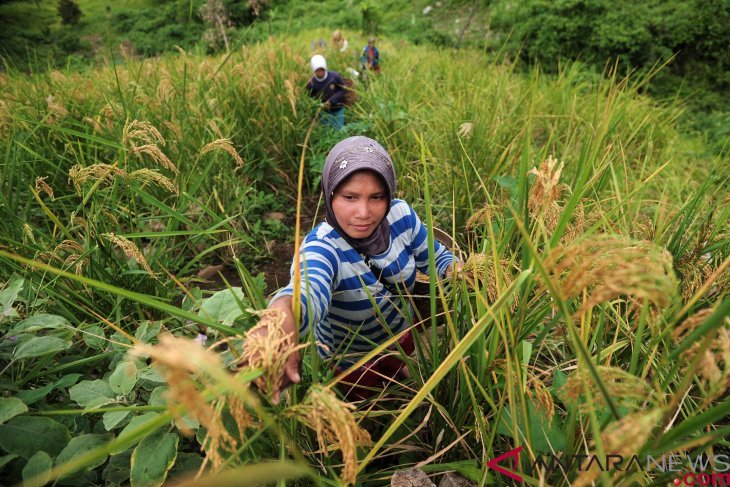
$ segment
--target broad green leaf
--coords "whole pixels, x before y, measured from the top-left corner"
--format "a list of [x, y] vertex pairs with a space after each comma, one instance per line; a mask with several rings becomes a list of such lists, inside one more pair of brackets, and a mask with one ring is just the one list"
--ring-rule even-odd
[[107, 431], [111, 431], [115, 428], [128, 417], [132, 413], [129, 411], [110, 411], [103, 414], [102, 419], [104, 426]]
[[4, 398], [0, 397], [0, 424], [4, 423], [10, 419], [29, 410], [24, 402], [15, 397]]
[[132, 487], [142, 486], [146, 487], [161, 486], [164, 482], [170, 469], [174, 463], [177, 455], [178, 435], [159, 430], [144, 438], [135, 449], [131, 458], [131, 464], [130, 479]]
[[100, 379], [91, 381], [87, 380], [83, 381], [69, 389], [70, 397], [81, 406], [85, 408], [92, 404], [98, 407], [100, 401], [105, 399], [111, 402], [115, 395], [108, 382]]
[[117, 455], [112, 455], [108, 464], [103, 471], [102, 477], [107, 485], [118, 485], [125, 484], [129, 477], [132, 451], [130, 450]]
[[36, 480], [39, 485], [45, 485], [50, 479], [51, 470], [53, 466], [52, 458], [45, 451], [37, 451], [28, 461], [22, 471], [22, 476], [24, 481], [28, 481], [30, 479], [40, 475]]
[[143, 321], [138, 327], [135, 331], [134, 335], [140, 342], [145, 343], [151, 343], [153, 339], [157, 337], [161, 330], [161, 323], [155, 322]]
[[239, 302], [246, 303], [241, 287], [234, 287], [219, 291], [203, 301], [198, 314], [202, 317], [218, 321], [226, 325], [231, 326], [236, 319], [248, 313], [240, 308]]
[[83, 330], [83, 340], [89, 347], [97, 349], [103, 349], [107, 342], [105, 333], [103, 328], [97, 325], [93, 325], [88, 327]]
[[47, 417], [33, 416], [17, 416], [4, 424], [0, 425], [0, 447], [8, 453], [16, 454], [24, 458], [28, 459], [39, 451], [45, 451], [52, 457], [56, 456], [70, 440], [71, 436], [67, 428], [61, 424]]
[[186, 480], [198, 471], [204, 459], [199, 453], [185, 452], [178, 452], [174, 465], [169, 473], [168, 481], [179, 480], [181, 481]]
[[137, 381], [138, 375], [136, 364], [131, 361], [119, 363], [114, 371], [109, 378], [109, 385], [113, 391], [117, 394], [125, 395], [132, 391]]
[[5, 288], [0, 291], [0, 323], [4, 321], [7, 318], [17, 317], [18, 315], [17, 311], [13, 308], [13, 305], [21, 291], [24, 283], [24, 279], [14, 273]]
[[133, 417], [129, 423], [123, 429], [118, 436], [117, 439], [120, 443], [116, 447], [109, 452], [114, 455], [122, 452], [135, 443], [133, 442], [127, 444], [124, 440], [129, 437], [132, 431], [145, 424], [150, 423], [157, 419], [160, 415], [155, 412], [148, 412], [138, 416]]
[[13, 327], [12, 333], [31, 333], [45, 329], [53, 329], [69, 327], [70, 325], [67, 319], [60, 316], [41, 313], [30, 317], [20, 322]]
[[71, 342], [57, 337], [49, 336], [43, 336], [41, 337], [34, 337], [22, 343], [16, 347], [13, 356], [13, 360], [32, 358], [62, 351], [67, 349], [71, 346]]
[[[72, 438], [66, 447], [61, 451], [56, 459], [56, 465], [62, 465], [72, 460], [77, 457], [108, 443], [113, 439], [113, 434], [86, 434]], [[88, 471], [102, 464], [106, 461], [108, 454], [104, 454], [84, 466], [83, 470]]]
[[167, 406], [166, 395], [167, 391], [169, 390], [169, 386], [159, 386], [154, 389], [150, 395], [148, 402], [149, 406]]
[[151, 382], [163, 384], [167, 382], [165, 380], [159, 372], [156, 367], [152, 366], [145, 366], [139, 373], [139, 379], [144, 380]]
[[47, 395], [54, 390], [69, 387], [75, 384], [77, 380], [81, 377], [81, 374], [73, 373], [64, 376], [56, 382], [37, 389], [17, 391], [16, 397], [22, 400], [26, 405], [30, 405], [45, 397]]
[[[563, 430], [561, 418], [555, 414], [550, 418], [546, 409], [537, 406], [531, 398], [526, 397], [530, 437], [527, 436], [527, 429], [525, 425], [525, 419], [519, 409], [516, 414], [517, 418], [516, 423], [519, 431], [520, 441], [529, 441], [530, 448], [537, 452], [549, 454], [555, 451], [564, 451], [566, 444], [566, 436]], [[497, 432], [508, 436], [512, 436], [515, 422], [512, 418], [510, 408], [505, 406], [501, 414], [497, 427]]]

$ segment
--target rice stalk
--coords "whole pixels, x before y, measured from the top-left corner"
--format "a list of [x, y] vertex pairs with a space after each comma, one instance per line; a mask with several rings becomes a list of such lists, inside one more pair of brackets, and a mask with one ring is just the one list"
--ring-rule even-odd
[[204, 155], [212, 151], [217, 150], [221, 150], [227, 153], [233, 157], [236, 162], [237, 167], [244, 167], [244, 162], [243, 160], [236, 151], [232, 144], [230, 139], [224, 138], [220, 138], [204, 146], [200, 151], [200, 155]]
[[292, 82], [287, 78], [284, 83], [288, 100], [294, 116], [294, 118], [297, 118], [296, 102], [297, 98], [295, 88]]
[[153, 271], [149, 265], [146, 259], [137, 246], [132, 242], [124, 237], [116, 235], [115, 233], [105, 233], [101, 235], [114, 244], [118, 246], [129, 259], [133, 259], [140, 265], [141, 265], [150, 276], [156, 277]]
[[357, 446], [368, 446], [372, 442], [369, 433], [357, 423], [353, 414], [354, 405], [340, 401], [332, 390], [317, 383], [311, 387], [307, 395], [302, 403], [289, 409], [287, 412], [311, 429], [315, 431], [321, 451], [326, 454], [331, 450], [336, 449], [341, 451], [344, 465], [340, 475], [342, 482], [346, 485], [352, 485], [356, 483], [358, 466], [357, 451]]

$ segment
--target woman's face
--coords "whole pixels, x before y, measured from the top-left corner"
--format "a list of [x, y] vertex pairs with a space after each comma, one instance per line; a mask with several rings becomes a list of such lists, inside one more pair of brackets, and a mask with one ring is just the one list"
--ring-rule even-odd
[[387, 190], [381, 178], [371, 170], [355, 172], [339, 184], [334, 193], [332, 201], [332, 209], [339, 225], [351, 238], [360, 239], [369, 237], [386, 215], [389, 205]]
[[325, 76], [326, 70], [323, 68], [317, 68], [319, 69], [315, 70], [315, 76], [318, 78], [322, 78]]

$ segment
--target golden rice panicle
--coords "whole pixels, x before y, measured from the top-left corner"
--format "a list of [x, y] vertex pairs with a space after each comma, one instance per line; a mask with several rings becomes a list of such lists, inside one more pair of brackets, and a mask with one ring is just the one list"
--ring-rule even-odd
[[263, 375], [254, 381], [259, 389], [265, 394], [273, 393], [281, 388], [285, 371], [285, 366], [290, 355], [302, 347], [292, 342], [290, 335], [282, 330], [282, 325], [284, 318], [284, 314], [282, 310], [274, 308], [270, 308], [260, 312], [261, 317], [258, 323], [246, 333], [243, 351], [240, 361], [249, 365], [252, 369], [262, 369]]
[[112, 184], [117, 176], [126, 177], [126, 172], [122, 169], [116, 167], [116, 164], [112, 165], [100, 163], [85, 167], [76, 164], [69, 171], [69, 180], [74, 186], [77, 194], [81, 194], [81, 186], [87, 182], [100, 180], [106, 184]]
[[143, 168], [129, 173], [128, 178], [129, 180], [142, 182], [143, 187], [148, 184], [151, 183], [155, 184], [168, 191], [177, 195], [179, 192], [177, 186], [168, 178], [154, 170]]
[[[482, 253], [474, 253], [469, 256], [463, 267], [463, 272], [471, 274], [477, 280], [482, 283], [486, 291], [488, 300], [493, 303], [499, 298], [500, 290], [508, 286], [512, 281], [512, 276], [510, 270], [510, 262], [505, 259], [500, 259], [499, 266], [495, 266], [494, 260]], [[513, 305], [517, 303], [518, 296], [514, 296]]]
[[552, 395], [542, 380], [538, 376], [531, 372], [527, 380], [527, 394], [536, 406], [545, 413], [545, 415], [551, 423], [555, 410]]
[[464, 122], [459, 126], [458, 135], [465, 139], [469, 139], [472, 137], [474, 129], [474, 123], [470, 122]]
[[287, 79], [283, 81], [286, 90], [287, 98], [291, 107], [293, 115], [296, 119], [297, 115], [296, 102], [297, 98], [295, 89], [294, 85], [291, 80]]
[[[615, 399], [616, 403], [629, 409], [635, 409], [651, 398], [651, 390], [646, 381], [617, 367], [597, 366], [598, 375], [605, 386], [609, 396]], [[569, 376], [564, 385], [559, 391], [559, 395], [565, 403], [576, 403], [586, 392], [586, 386], [591, 393], [594, 403], [599, 406], [606, 406], [605, 400], [594, 380], [587, 370], [577, 370]], [[584, 403], [580, 406], [584, 412], [588, 412], [588, 405]]]
[[475, 229], [476, 227], [485, 225], [490, 222], [494, 213], [494, 206], [487, 204], [469, 217], [466, 224], [466, 230], [469, 231]]
[[677, 294], [677, 280], [672, 267], [672, 258], [668, 252], [647, 242], [641, 242], [621, 237], [607, 237], [601, 236], [555, 248], [545, 257], [545, 266], [563, 299], [567, 300], [586, 295], [584, 302], [578, 313], [582, 313], [596, 305], [626, 295], [638, 304], [647, 301], [659, 310], [669, 305], [672, 297]]
[[103, 126], [101, 125], [100, 118], [99, 116], [95, 117], [84, 116], [82, 120], [83, 122], [87, 123], [93, 127], [94, 134], [95, 133], [99, 133], [103, 132]]
[[353, 414], [354, 406], [339, 400], [331, 390], [321, 385], [313, 385], [304, 401], [288, 411], [300, 421], [316, 432], [320, 448], [323, 453], [333, 449], [339, 449], [342, 453], [344, 465], [341, 474], [341, 479], [344, 484], [351, 485], [355, 483], [357, 476], [357, 467], [358, 463], [356, 448], [360, 446], [366, 446], [371, 444], [371, 439], [368, 432], [358, 425]]
[[45, 192], [49, 196], [52, 201], [55, 199], [53, 190], [50, 185], [48, 185], [45, 181], [49, 176], [44, 176], [36, 178], [35, 185], [35, 189], [37, 193]]
[[132, 153], [136, 155], [140, 160], [142, 159], [141, 155], [144, 154], [150, 156], [155, 163], [171, 171], [176, 174], [180, 172], [178, 169], [162, 151], [157, 145], [152, 144], [148, 144], [132, 148]]
[[29, 241], [33, 243], [37, 243], [36, 242], [34, 234], [32, 227], [27, 223], [23, 223], [23, 231], [24, 239]]
[[[725, 324], [717, 329], [717, 334], [699, 359], [698, 370], [700, 378], [706, 389], [705, 396], [705, 405], [724, 394], [730, 387], [730, 317], [725, 317]], [[672, 339], [677, 345], [681, 344], [689, 335], [709, 318], [715, 312], [714, 308], [706, 308], [689, 317], [672, 332]], [[682, 353], [683, 360], [688, 364], [692, 362], [700, 350], [701, 340], [698, 340]]]
[[102, 236], [120, 248], [128, 258], [133, 259], [141, 266], [143, 267], [150, 276], [155, 277], [154, 273], [143, 254], [135, 244], [126, 238], [112, 233], [104, 233]]
[[160, 79], [157, 87], [156, 94], [157, 99], [167, 103], [171, 102], [174, 98], [175, 92], [175, 88], [173, 83], [169, 77], [164, 77]]
[[69, 113], [65, 106], [60, 102], [56, 101], [52, 95], [49, 95], [46, 100], [48, 112], [47, 116], [47, 120], [49, 124], [54, 124], [65, 118]]
[[[660, 407], [651, 410], [632, 413], [609, 425], [602, 433], [603, 448], [605, 452], [615, 455], [620, 455], [627, 458], [639, 451], [651, 438], [651, 434], [663, 416], [663, 411]], [[570, 484], [574, 487], [584, 487], [595, 484], [595, 480], [601, 475], [601, 467], [593, 461], [590, 468], [584, 471]], [[618, 471], [612, 475], [616, 476], [622, 473]]]
[[206, 437], [202, 446], [206, 453], [206, 463], [210, 461], [215, 469], [222, 465], [223, 461], [220, 450], [234, 452], [237, 446], [236, 440], [226, 429], [222, 422], [221, 415], [223, 403], [219, 403], [214, 406], [207, 402], [204, 391], [225, 380], [227, 374], [219, 357], [215, 352], [206, 349], [192, 339], [180, 338], [168, 334], [160, 335], [158, 345], [138, 344], [131, 353], [137, 356], [146, 356], [151, 358], [169, 386], [166, 398], [169, 410], [176, 417], [178, 425], [183, 425], [182, 417], [186, 413], [195, 417], [206, 429]]
[[165, 141], [161, 134], [152, 124], [142, 121], [134, 120], [131, 122], [126, 123], [123, 129], [122, 140], [122, 144], [132, 149], [136, 148], [140, 145], [165, 145]]
[[566, 184], [560, 183], [560, 177], [564, 165], [550, 155], [547, 160], [542, 163], [539, 168], [534, 168], [529, 171], [528, 175], [532, 174], [536, 177], [534, 182], [529, 191], [528, 200], [528, 208], [532, 217], [535, 218], [542, 217], [545, 225], [548, 230], [552, 230], [556, 227], [562, 208], [558, 203], [565, 191], [570, 191], [570, 189]]
[[215, 150], [221, 150], [227, 153], [233, 157], [236, 162], [237, 167], [243, 167], [244, 161], [236, 151], [232, 144], [230, 139], [225, 138], [221, 138], [214, 141], [206, 145], [201, 149], [200, 154], [203, 155]]

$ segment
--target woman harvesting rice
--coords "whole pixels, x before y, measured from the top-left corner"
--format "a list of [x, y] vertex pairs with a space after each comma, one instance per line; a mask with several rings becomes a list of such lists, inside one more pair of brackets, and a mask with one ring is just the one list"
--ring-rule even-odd
[[[327, 359], [346, 350], [344, 355], [335, 357], [340, 367], [349, 365], [391, 337], [407, 329], [411, 312], [403, 307], [395, 295], [401, 290], [413, 290], [417, 270], [428, 274], [428, 245], [426, 228], [410, 206], [404, 201], [394, 198], [396, 190], [395, 172], [390, 156], [382, 146], [370, 138], [355, 135], [340, 142], [328, 153], [323, 172], [322, 185], [326, 207], [326, 221], [318, 225], [306, 236], [300, 250], [301, 274], [300, 292], [301, 322], [296, 324], [292, 310], [294, 279], [273, 297], [270, 307], [284, 311], [282, 327], [295, 343], [313, 327], [320, 356]], [[381, 381], [382, 376], [394, 377], [404, 364], [394, 357], [380, 357], [349, 375], [344, 381], [362, 386], [372, 386]], [[439, 277], [448, 276], [455, 262], [453, 254], [436, 240], [435, 245], [436, 271]], [[284, 383], [300, 381], [299, 370], [300, 355], [297, 351], [289, 357], [285, 369]], [[400, 340], [400, 345], [407, 354], [414, 348], [412, 335], [407, 331]], [[364, 390], [358, 387], [354, 395], [364, 397]]]

